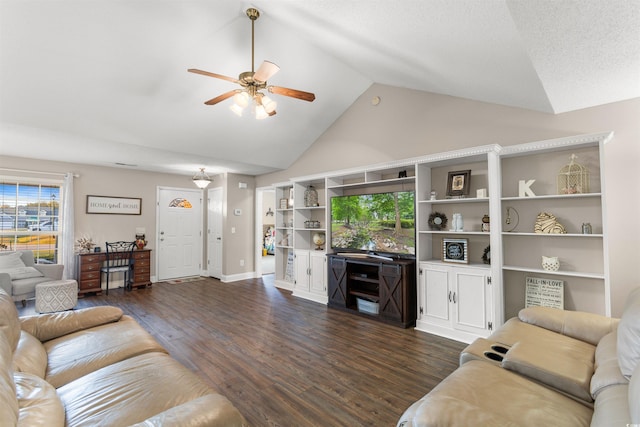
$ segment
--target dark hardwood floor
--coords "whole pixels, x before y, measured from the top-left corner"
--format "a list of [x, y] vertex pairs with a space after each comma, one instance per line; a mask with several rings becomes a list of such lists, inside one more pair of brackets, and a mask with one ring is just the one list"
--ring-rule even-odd
[[[149, 288], [125, 292], [121, 289], [112, 290], [109, 295], [89, 296], [79, 300], [77, 308], [99, 305], [115, 305], [135, 318], [179, 361], [197, 373], [212, 387], [229, 398], [253, 426], [393, 426], [406, 408], [429, 391], [457, 367], [459, 354], [465, 344], [412, 330], [395, 327], [363, 317], [327, 308], [323, 305], [294, 297], [289, 292], [273, 287], [271, 275], [264, 278], [225, 283], [209, 278], [180, 284], [158, 283]], [[19, 307], [22, 315], [34, 314], [33, 300], [24, 308]]]

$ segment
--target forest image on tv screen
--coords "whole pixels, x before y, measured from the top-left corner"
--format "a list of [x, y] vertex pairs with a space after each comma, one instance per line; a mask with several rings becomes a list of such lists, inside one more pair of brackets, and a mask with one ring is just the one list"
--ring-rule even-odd
[[331, 248], [340, 249], [415, 255], [415, 204], [413, 191], [399, 191], [364, 195], [338, 196], [331, 198]]

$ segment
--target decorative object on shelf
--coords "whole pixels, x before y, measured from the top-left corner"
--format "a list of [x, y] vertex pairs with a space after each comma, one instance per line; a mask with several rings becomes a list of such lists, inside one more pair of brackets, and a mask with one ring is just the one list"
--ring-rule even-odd
[[558, 257], [552, 257], [542, 256], [542, 268], [547, 271], [558, 271], [560, 266], [559, 260]]
[[567, 234], [566, 230], [564, 226], [558, 222], [555, 216], [546, 212], [542, 212], [538, 214], [534, 228], [534, 233], [545, 234]]
[[197, 187], [201, 189], [205, 189], [212, 181], [212, 179], [204, 172], [204, 168], [200, 168], [200, 172], [193, 176], [192, 180]]
[[519, 197], [533, 197], [537, 196], [535, 194], [530, 187], [537, 180], [533, 179], [531, 179], [527, 181], [523, 180], [519, 180]]
[[469, 194], [470, 184], [470, 178], [471, 170], [463, 170], [461, 171], [453, 171], [448, 173], [447, 190], [446, 194], [448, 198], [453, 198], [457, 197], [462, 198]]
[[482, 260], [484, 264], [491, 264], [491, 258], [490, 245], [485, 248], [483, 253]]
[[461, 263], [465, 263], [465, 264], [469, 262], [468, 255], [468, 239], [459, 239], [443, 238], [443, 256], [442, 261], [446, 262]]
[[292, 228], [294, 223], [293, 219], [290, 219], [288, 223], [288, 227], [291, 228]]
[[453, 215], [452, 222], [452, 229], [449, 231], [462, 232], [464, 228], [464, 223], [462, 214], [458, 213], [454, 213]]
[[525, 307], [538, 306], [557, 308], [560, 309], [564, 309], [564, 282], [560, 280], [556, 280], [530, 277], [526, 277], [526, 286]]
[[511, 207], [507, 207], [506, 210], [506, 217], [505, 222], [507, 225], [511, 225], [513, 221], [511, 217], [511, 212], [515, 213], [516, 215], [516, 220], [514, 225], [509, 229], [505, 229], [504, 231], [509, 232], [514, 231], [518, 225], [519, 223], [519, 214], [517, 210], [515, 208]]
[[398, 176], [398, 178], [406, 178], [407, 176], [407, 171], [405, 170], [401, 171], [399, 171]]
[[145, 239], [145, 235], [143, 234], [136, 234], [136, 237], [135, 244], [138, 250], [145, 249], [143, 248], [147, 245], [147, 241]]
[[433, 189], [430, 193], [430, 200], [437, 200], [437, 192], [434, 190]]
[[91, 251], [96, 245], [92, 240], [92, 238], [88, 237], [82, 237], [78, 239], [77, 239], [75, 243], [75, 248], [78, 252], [79, 253], [86, 253], [91, 252]]
[[281, 198], [279, 201], [280, 205], [280, 209], [284, 209], [283, 210], [288, 208], [288, 199], [286, 198]]
[[476, 189], [476, 197], [479, 198], [488, 198], [488, 191], [486, 188]]
[[282, 239], [281, 240], [279, 244], [281, 245], [279, 246], [288, 246], [289, 244], [289, 234], [285, 234], [284, 238]]
[[293, 208], [294, 204], [294, 188], [292, 187], [289, 188], [289, 193], [288, 208]]
[[304, 206], [307, 207], [317, 207], [318, 205], [318, 193], [316, 189], [311, 185], [309, 185], [305, 191], [304, 194]]
[[590, 223], [583, 223], [582, 226], [582, 234], [592, 234], [592, 227]]
[[445, 229], [446, 225], [447, 225], [448, 219], [445, 214], [437, 212], [433, 212], [429, 215], [428, 222], [429, 227], [433, 230], [441, 230]]
[[485, 232], [489, 232], [490, 230], [490, 219], [489, 215], [485, 214], [484, 214], [482, 218], [481, 231]]
[[320, 228], [320, 221], [314, 220], [308, 220], [304, 222], [304, 224], [305, 228], [314, 229]]
[[570, 162], [560, 169], [557, 178], [557, 186], [558, 194], [572, 194], [589, 193], [589, 180], [590, 176], [587, 168], [575, 162], [577, 155], [573, 154], [570, 157]]
[[326, 242], [326, 238], [325, 233], [321, 232], [317, 232], [312, 235], [313, 242], [316, 246], [315, 250], [324, 250], [323, 246]]
[[267, 212], [266, 212], [265, 216], [273, 216], [274, 214], [273, 209], [272, 211], [271, 207], [269, 207]]

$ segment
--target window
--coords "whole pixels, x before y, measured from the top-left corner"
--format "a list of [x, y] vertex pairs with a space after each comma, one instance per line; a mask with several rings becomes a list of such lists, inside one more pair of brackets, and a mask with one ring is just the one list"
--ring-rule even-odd
[[57, 263], [59, 249], [58, 238], [61, 234], [59, 218], [61, 202], [61, 183], [56, 181], [32, 179], [10, 178], [1, 178], [0, 183], [0, 250], [32, 250], [37, 263]]

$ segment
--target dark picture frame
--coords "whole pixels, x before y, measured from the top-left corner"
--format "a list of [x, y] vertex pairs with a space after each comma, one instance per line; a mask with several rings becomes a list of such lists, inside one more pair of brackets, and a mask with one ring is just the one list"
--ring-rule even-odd
[[454, 171], [448, 172], [447, 188], [446, 195], [449, 197], [456, 197], [465, 196], [469, 194], [470, 188], [470, 178], [471, 170], [463, 170], [459, 171]]
[[442, 260], [443, 262], [460, 263], [469, 264], [468, 243], [468, 239], [463, 239], [443, 238], [443, 253]]

